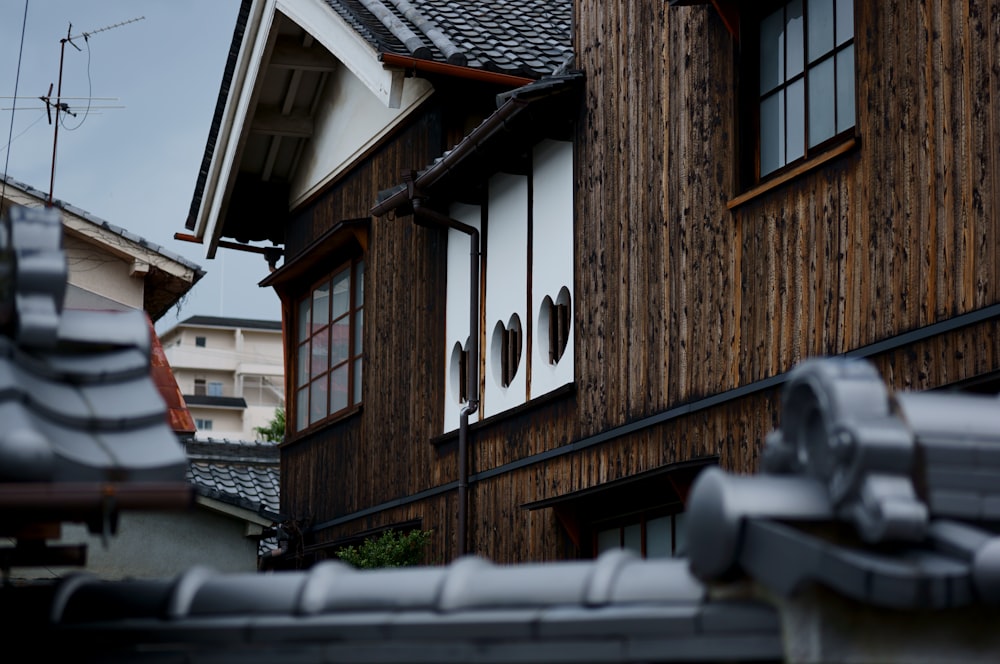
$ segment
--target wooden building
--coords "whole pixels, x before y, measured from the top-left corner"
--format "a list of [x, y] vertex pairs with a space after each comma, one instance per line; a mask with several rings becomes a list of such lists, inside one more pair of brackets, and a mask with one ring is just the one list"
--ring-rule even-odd
[[1000, 2], [801, 0], [761, 3], [715, 0], [529, 1], [512, 14], [507, 2], [458, 11], [446, 2], [246, 1], [242, 10], [187, 230], [213, 254], [221, 247], [261, 251], [277, 269], [261, 283], [278, 291], [284, 306], [288, 432], [282, 448], [282, 508], [302, 535], [285, 562], [298, 567], [332, 555], [339, 546], [387, 528], [423, 528], [435, 531], [427, 562], [446, 562], [469, 551], [502, 563], [585, 557], [618, 545], [658, 557], [684, 551], [684, 504], [691, 481], [707, 464], [742, 473], [756, 471], [765, 436], [778, 424], [778, 389], [791, 367], [811, 355], [867, 356], [894, 388], [995, 391], [1000, 370], [997, 207], [1000, 203], [1000, 122], [997, 116]]

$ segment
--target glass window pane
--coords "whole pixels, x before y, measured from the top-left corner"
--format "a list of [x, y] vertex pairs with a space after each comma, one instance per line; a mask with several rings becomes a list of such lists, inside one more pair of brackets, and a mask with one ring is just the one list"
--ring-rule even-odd
[[761, 175], [765, 175], [784, 165], [784, 93], [781, 91], [762, 100], [760, 111], [760, 147]]
[[687, 557], [687, 517], [686, 513], [680, 513], [674, 516], [674, 528], [675, 538], [674, 555], [680, 557]]
[[623, 530], [624, 536], [624, 548], [632, 551], [641, 556], [641, 524], [637, 524], [625, 526]]
[[296, 430], [304, 430], [308, 425], [308, 416], [309, 412], [308, 403], [308, 397], [309, 393], [308, 388], [296, 392]]
[[805, 136], [804, 80], [800, 79], [788, 86], [786, 93], [786, 112], [787, 122], [785, 163], [804, 157], [805, 151], [804, 145]]
[[353, 379], [354, 383], [353, 388], [353, 403], [360, 403], [362, 400], [362, 358], [359, 358], [354, 361], [354, 368]]
[[332, 337], [330, 367], [335, 366], [347, 360], [349, 356], [349, 344], [351, 331], [349, 325], [350, 317], [343, 317], [334, 323], [331, 329]]
[[785, 26], [787, 49], [786, 58], [787, 62], [786, 66], [787, 72], [785, 79], [790, 79], [802, 72], [804, 67], [804, 53], [802, 0], [795, 0], [786, 6]]
[[349, 402], [348, 395], [349, 378], [348, 373], [348, 365], [345, 364], [331, 372], [330, 377], [331, 412], [336, 412], [347, 407]]
[[359, 310], [354, 317], [354, 339], [353, 354], [357, 355], [361, 354], [363, 347], [362, 339], [363, 325], [363, 310]]
[[309, 349], [309, 343], [299, 346], [296, 352], [297, 356], [295, 377], [296, 379], [296, 387], [301, 387], [307, 382], [309, 375], [309, 360], [310, 356]]
[[313, 378], [325, 372], [329, 369], [328, 343], [329, 329], [325, 329], [313, 337], [311, 344], [311, 366], [310, 377]]
[[671, 517], [665, 516], [647, 521], [647, 558], [668, 558], [672, 556], [672, 546]]
[[329, 283], [324, 283], [313, 292], [312, 309], [312, 331], [314, 332], [328, 324], [329, 318]]
[[767, 93], [785, 80], [783, 63], [784, 55], [783, 10], [779, 9], [764, 18], [760, 25], [760, 90], [761, 94]]
[[597, 544], [598, 555], [606, 551], [613, 550], [621, 548], [620, 539], [620, 528], [614, 528], [605, 530], [598, 531]]
[[855, 72], [853, 44], [836, 55], [837, 82], [837, 133], [841, 132], [855, 125]]
[[310, 399], [309, 401], [310, 423], [316, 422], [323, 418], [328, 414], [327, 407], [327, 385], [325, 377], [315, 381], [310, 384]]
[[836, 42], [838, 46], [853, 38], [854, 34], [854, 17], [853, 10], [854, 0], [837, 0], [836, 5]]
[[310, 331], [309, 327], [310, 305], [311, 299], [305, 298], [297, 304], [297, 341], [301, 342], [306, 339]]
[[345, 269], [333, 277], [333, 305], [331, 318], [336, 318], [347, 313], [350, 307], [350, 269]]
[[359, 307], [363, 306], [364, 298], [364, 279], [365, 265], [364, 261], [359, 261], [355, 268], [355, 306]]
[[812, 62], [833, 49], [834, 45], [834, 29], [833, 0], [807, 0], [808, 44], [808, 52], [809, 62]]
[[810, 69], [808, 74], [809, 96], [809, 147], [812, 147], [831, 137], [836, 133], [833, 97], [834, 97], [834, 58], [828, 58]]

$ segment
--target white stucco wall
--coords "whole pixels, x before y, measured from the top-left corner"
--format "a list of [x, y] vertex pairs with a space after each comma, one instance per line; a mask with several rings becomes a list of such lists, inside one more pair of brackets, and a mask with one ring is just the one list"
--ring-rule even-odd
[[[459, 402], [459, 373], [456, 344], [464, 349], [469, 340], [470, 330], [469, 304], [470, 292], [469, 272], [470, 268], [470, 235], [450, 228], [448, 235], [446, 328], [445, 359], [445, 402], [443, 431], [448, 432], [458, 428], [461, 409], [465, 404]], [[456, 204], [450, 208], [449, 216], [481, 231], [481, 210], [479, 206]], [[472, 422], [481, 419], [482, 412], [481, 408], [472, 417]]]
[[[527, 336], [530, 332], [527, 315], [528, 179], [524, 176], [501, 173], [492, 177], [489, 181], [486, 271], [485, 331], [485, 383], [482, 408], [484, 417], [509, 409], [526, 401]], [[522, 331], [521, 361], [510, 385], [503, 388], [499, 371], [499, 343], [495, 332], [499, 323], [507, 327], [515, 314], [519, 318]]]
[[[573, 318], [572, 313], [575, 304], [573, 289], [573, 152], [571, 142], [546, 140], [535, 146], [533, 164], [533, 201], [532, 310], [535, 330], [531, 371], [530, 398], [536, 398], [574, 380]], [[570, 315], [570, 337], [564, 352], [557, 364], [550, 364], [548, 331], [543, 314], [543, 304], [547, 296], [556, 303], [564, 288], [569, 295]]]
[[[484, 248], [485, 301], [480, 304], [484, 311], [482, 323], [481, 407], [473, 419], [482, 419], [517, 406], [574, 381], [573, 309], [574, 305], [573, 190], [573, 151], [571, 142], [546, 140], [535, 146], [530, 184], [527, 176], [499, 173], [489, 180]], [[444, 432], [456, 430], [462, 405], [458, 401], [458, 362], [456, 345], [465, 345], [469, 332], [469, 236], [451, 229], [448, 237], [447, 308], [446, 319]], [[502, 386], [499, 364], [498, 322], [507, 328], [516, 314], [522, 329], [521, 360], [513, 380], [506, 388]], [[554, 365], [549, 358], [549, 301], [570, 305], [569, 339], [561, 357]], [[480, 207], [455, 203], [448, 212], [452, 218], [482, 230]]]
[[102, 247], [65, 234], [63, 241], [63, 246], [66, 256], [68, 271], [67, 283], [82, 290], [90, 292], [132, 308], [141, 310], [143, 306], [144, 283], [142, 278], [134, 278], [130, 274], [132, 262], [119, 258]]
[[390, 108], [374, 94], [348, 68], [340, 68], [329, 78], [315, 114], [314, 134], [304, 147], [291, 188], [292, 206], [297, 205], [346, 169], [380, 138], [410, 113], [433, 91], [430, 85], [425, 79], [409, 78], [404, 80], [401, 104], [399, 108]]

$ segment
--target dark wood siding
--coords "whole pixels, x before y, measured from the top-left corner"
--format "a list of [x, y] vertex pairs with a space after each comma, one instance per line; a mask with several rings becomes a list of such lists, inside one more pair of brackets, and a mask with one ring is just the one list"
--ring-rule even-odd
[[[746, 472], [757, 469], [764, 436], [779, 423], [779, 385], [759, 382], [778, 377], [807, 356], [845, 354], [888, 339], [871, 357], [888, 382], [897, 388], [929, 390], [1000, 372], [997, 317], [960, 328], [946, 324], [955, 317], [999, 304], [997, 208], [1000, 204], [1000, 1], [855, 2], [856, 6], [857, 131], [854, 149], [730, 209], [739, 194], [739, 55], [732, 37], [711, 5], [670, 8], [663, 0], [576, 1], [576, 64], [587, 76], [575, 141], [575, 385], [569, 392], [472, 427], [470, 548], [501, 563], [578, 555], [550, 508], [529, 510], [522, 507], [693, 458], [715, 458], [726, 468]], [[364, 409], [359, 415], [284, 448], [284, 508], [331, 526], [316, 533], [318, 543], [417, 518], [435, 533], [430, 562], [447, 562], [455, 552], [455, 445], [431, 445], [442, 418], [444, 237], [402, 218], [374, 220], [370, 236]], [[395, 184], [416, 153], [429, 162], [431, 130], [417, 122], [299, 220], [291, 235], [302, 245], [339, 219], [367, 211], [377, 190]], [[935, 334], [917, 341], [898, 336], [936, 324]]]
[[[286, 444], [282, 457], [283, 510], [312, 524], [435, 485], [443, 473], [449, 479], [454, 478], [453, 460], [440, 461], [427, 441], [441, 430], [442, 404], [426, 396], [443, 390], [443, 377], [440, 365], [444, 332], [444, 238], [440, 232], [416, 226], [406, 217], [373, 219], [368, 239], [364, 336], [365, 357], [362, 410], [305, 437]], [[297, 214], [288, 231], [289, 254], [296, 254], [340, 221], [367, 217], [379, 191], [399, 184], [403, 169], [421, 169], [442, 151], [439, 107], [432, 103], [427, 111], [372, 154], [361, 165]], [[315, 261], [322, 265], [328, 257], [320, 257]]]

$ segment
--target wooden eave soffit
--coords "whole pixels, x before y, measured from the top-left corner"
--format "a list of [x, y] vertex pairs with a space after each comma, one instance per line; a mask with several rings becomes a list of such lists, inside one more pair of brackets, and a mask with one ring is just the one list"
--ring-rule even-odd
[[739, 40], [739, 0], [669, 0], [670, 7], [679, 6], [687, 6], [711, 4], [716, 10], [722, 19], [727, 29], [738, 44]]
[[337, 60], [321, 46], [304, 46], [301, 41], [293, 38], [281, 37], [276, 41], [268, 66], [272, 68], [321, 72], [333, 72], [337, 66]]
[[266, 106], [257, 108], [251, 123], [250, 131], [254, 133], [297, 138], [308, 138], [312, 136], [313, 130], [313, 118], [309, 115], [301, 112], [285, 114], [277, 107]]

